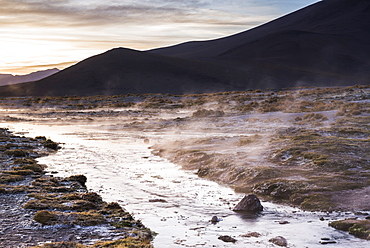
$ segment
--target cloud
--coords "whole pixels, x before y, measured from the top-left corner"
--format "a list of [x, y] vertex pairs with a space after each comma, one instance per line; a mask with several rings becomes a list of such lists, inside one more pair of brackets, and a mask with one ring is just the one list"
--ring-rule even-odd
[[[220, 7], [211, 1], [202, 1], [198, 0], [186, 1], [173, 0], [137, 1], [98, 1], [86, 0], [84, 1], [76, 0], [0, 0], [0, 16], [4, 16], [7, 18], [0, 18], [0, 25], [6, 25], [49, 26], [60, 26], [81, 27], [115, 25], [119, 23], [123, 25], [129, 23], [144, 24], [149, 22], [152, 24], [161, 24], [170, 22], [179, 23], [205, 23], [209, 22], [217, 25], [217, 21], [221, 16], [228, 19], [227, 23], [241, 25], [240, 17], [233, 21], [235, 16], [228, 12], [223, 12]], [[223, 25], [224, 21], [219, 24]], [[217, 9], [213, 10], [214, 6]]]
[[65, 1], [59, 0], [47, 1], [33, 0], [35, 1], [25, 0], [0, 0], [0, 15], [5, 18], [0, 18], [0, 23], [4, 25], [17, 25], [21, 24], [28, 25], [44, 26], [53, 25], [78, 26], [97, 26], [114, 24], [118, 22], [124, 23], [133, 22], [146, 22], [149, 20], [159, 22], [163, 16], [166, 20], [170, 16], [176, 16], [186, 13], [187, 9], [184, 9], [167, 4], [165, 5], [138, 3], [125, 3], [130, 1], [117, 3], [113, 1], [93, 2], [95, 1]]
[[[231, 0], [225, 5], [229, 6], [224, 11], [225, 2], [221, 1], [199, 0], [182, 1], [178, 0], [144, 0], [140, 1], [126, 0], [107, 0], [103, 1], [93, 0], [0, 0], [0, 23], [0, 30], [3, 35], [15, 35], [21, 39], [38, 40], [42, 39], [51, 41], [64, 40], [69, 43], [75, 42], [76, 46], [91, 46], [98, 44], [97, 40], [105, 41], [105, 46], [102, 41], [97, 47], [104, 48], [111, 44], [118, 44], [138, 49], [142, 49], [172, 44], [191, 39], [205, 39], [214, 38], [248, 29], [270, 19], [271, 15], [256, 16], [238, 13], [239, 9], [249, 5], [248, 11], [261, 11], [268, 12], [266, 7], [245, 4], [250, 1]], [[162, 38], [162, 40], [154, 40], [154, 38]], [[241, 6], [237, 9], [238, 2]]]
[[52, 68], [65, 68], [77, 63], [79, 61], [70, 61], [72, 62], [67, 62], [51, 64], [38, 64], [22, 66], [16, 66], [11, 68], [7, 70], [6, 69], [7, 73], [16, 74], [26, 74], [37, 71], [42, 70], [44, 70]]
[[[3, 71], [8, 70], [19, 70], [21, 63], [28, 70], [33, 64], [46, 65], [68, 61], [77, 61], [112, 48], [120, 46], [143, 50], [157, 47], [170, 45], [191, 40], [200, 40], [216, 38], [246, 30], [274, 18], [283, 13], [277, 11], [277, 1], [267, 0], [256, 1], [251, 0], [151, 0], [12, 0], [0, 0], [0, 47], [7, 48], [1, 52], [0, 63]], [[292, 3], [293, 1], [282, 1]]]

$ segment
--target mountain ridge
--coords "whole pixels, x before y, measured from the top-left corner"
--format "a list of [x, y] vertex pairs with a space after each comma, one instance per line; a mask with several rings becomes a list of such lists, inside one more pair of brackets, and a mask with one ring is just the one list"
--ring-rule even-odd
[[169, 93], [178, 94], [244, 90], [262, 88], [279, 89], [287, 87], [306, 86], [316, 87], [321, 86], [344, 86], [358, 84], [368, 84], [370, 76], [370, 19], [370, 1], [360, 0], [323, 0], [252, 29], [233, 35], [212, 40], [187, 42], [172, 46], [144, 51], [122, 48], [115, 48], [101, 54], [90, 57], [45, 79], [12, 87], [0, 86], [0, 95], [6, 96], [17, 95], [105, 95], [135, 93]]
[[52, 68], [52, 69], [43, 70], [32, 72], [28, 74], [22, 75], [4, 74], [0, 74], [0, 86], [4, 85], [8, 85], [33, 81], [39, 80], [47, 77], [60, 71], [60, 70], [56, 68]]
[[[230, 86], [222, 81], [231, 78], [238, 77], [238, 75], [224, 75], [225, 71], [224, 67], [199, 61], [185, 60], [124, 48], [115, 48], [103, 53], [86, 59], [62, 71], [63, 77], [58, 73], [39, 81], [19, 84], [8, 87], [0, 87], [0, 92], [3, 96], [18, 95], [16, 96], [35, 95], [51, 95], [55, 96], [72, 95], [105, 95], [129, 93], [163, 93], [163, 89], [166, 89], [173, 93], [179, 94], [184, 93], [196, 93], [209, 92], [208, 88], [215, 89], [222, 91], [236, 89], [237, 85]], [[197, 85], [200, 80], [202, 85]], [[213, 71], [216, 67], [217, 71]], [[52, 83], [53, 87], [49, 87]]]

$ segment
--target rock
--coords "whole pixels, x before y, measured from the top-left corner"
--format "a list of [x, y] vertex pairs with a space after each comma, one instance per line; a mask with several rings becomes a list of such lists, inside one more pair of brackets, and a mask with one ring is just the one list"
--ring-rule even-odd
[[257, 238], [263, 235], [259, 234], [261, 233], [255, 232], [250, 232], [248, 233], [240, 236], [243, 237], [247, 237], [248, 238], [253, 237]]
[[282, 221], [277, 222], [282, 225], [288, 224], [291, 222], [284, 220], [280, 220]]
[[71, 234], [70, 234], [65, 237], [63, 237], [63, 241], [68, 242], [76, 240], [75, 239], [75, 235]]
[[259, 199], [254, 195], [247, 195], [234, 207], [233, 211], [263, 211], [263, 207], [261, 204]]
[[229, 242], [234, 243], [238, 241], [230, 236], [224, 235], [226, 236], [221, 236], [217, 238], [225, 242]]
[[219, 222], [219, 220], [217, 216], [213, 216], [211, 220], [212, 224], [213, 223]]
[[327, 244], [331, 244], [338, 243], [336, 241], [332, 240], [329, 239], [331, 238], [321, 238], [320, 244], [324, 244], [323, 245]]
[[357, 215], [361, 215], [368, 216], [369, 214], [365, 212], [358, 211], [354, 213]]
[[330, 226], [336, 229], [344, 231], [348, 231], [351, 234], [359, 238], [367, 239], [370, 240], [370, 220], [363, 220], [355, 218], [349, 218], [349, 219], [334, 221], [329, 223], [329, 227]]
[[286, 247], [288, 246], [288, 242], [287, 241], [284, 237], [280, 236], [279, 236], [272, 238], [268, 241], [274, 244], [279, 246]]
[[149, 202], [153, 203], [154, 202], [166, 203], [167, 201], [163, 199], [149, 199]]

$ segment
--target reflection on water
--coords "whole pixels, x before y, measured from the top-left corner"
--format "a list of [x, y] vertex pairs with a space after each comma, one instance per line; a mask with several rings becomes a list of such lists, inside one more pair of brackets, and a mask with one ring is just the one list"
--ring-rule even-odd
[[[236, 213], [231, 210], [244, 195], [234, 193], [231, 189], [197, 177], [194, 172], [181, 170], [178, 166], [152, 154], [143, 138], [155, 139], [154, 134], [142, 133], [132, 133], [102, 130], [97, 126], [47, 126], [32, 124], [16, 124], [8, 126], [14, 131], [25, 132], [30, 136], [43, 135], [63, 144], [63, 149], [55, 154], [39, 159], [41, 163], [48, 164], [48, 171], [58, 171], [58, 175], [63, 176], [74, 174], [85, 174], [88, 179], [88, 188], [101, 194], [106, 201], [117, 201], [148, 227], [159, 234], [153, 242], [156, 248], [191, 247], [275, 247], [268, 240], [277, 236], [283, 236], [289, 241], [289, 247], [321, 247], [320, 240], [324, 238], [328, 238], [338, 243], [329, 245], [335, 247], [366, 247], [366, 242], [328, 227], [328, 222], [336, 218], [351, 217], [351, 214], [332, 214], [304, 212], [294, 208], [263, 202], [264, 211], [258, 215], [247, 213]], [[225, 243], [217, 238], [222, 235], [229, 235], [238, 240], [235, 244]], [[261, 237], [242, 237], [249, 232], [259, 232]], [[215, 223], [209, 222], [215, 214], [221, 221]], [[320, 220], [323, 216], [324, 221]]]

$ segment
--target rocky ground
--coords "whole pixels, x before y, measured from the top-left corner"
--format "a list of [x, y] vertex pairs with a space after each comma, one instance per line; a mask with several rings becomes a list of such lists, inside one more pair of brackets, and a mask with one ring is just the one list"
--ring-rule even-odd
[[[82, 97], [2, 98], [0, 103], [3, 107], [2, 122], [17, 122], [40, 121], [54, 123], [66, 123], [99, 122], [132, 132], [147, 133], [151, 140], [153, 152], [187, 169], [196, 171], [198, 175], [229, 186], [240, 192], [255, 194], [262, 198], [299, 207], [304, 210], [370, 212], [369, 198], [370, 182], [369, 162], [370, 138], [370, 86], [353, 86], [345, 88], [305, 88], [280, 91], [267, 91], [227, 92], [213, 94], [191, 95], [130, 95], [107, 97], [100, 96]], [[348, 225], [339, 226], [363, 238], [368, 238], [368, 221], [365, 214], [359, 228]]]
[[44, 171], [45, 168], [37, 163], [35, 158], [46, 155], [51, 152], [55, 152], [59, 148], [57, 144], [43, 137], [30, 138], [15, 136], [5, 129], [0, 129], [0, 164], [1, 168], [0, 175], [0, 247], [103, 247], [127, 247], [123, 244], [132, 245], [129, 247], [151, 247], [150, 242], [153, 234], [116, 203], [105, 203], [99, 195], [93, 192], [88, 192], [85, 187], [86, 178], [82, 175], [72, 176], [68, 178], [60, 178], [46, 175]]

